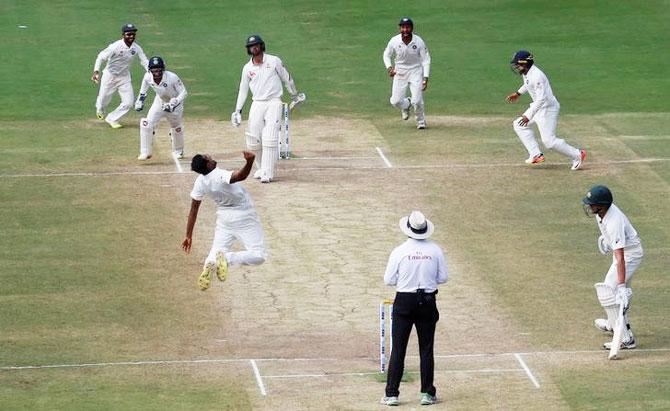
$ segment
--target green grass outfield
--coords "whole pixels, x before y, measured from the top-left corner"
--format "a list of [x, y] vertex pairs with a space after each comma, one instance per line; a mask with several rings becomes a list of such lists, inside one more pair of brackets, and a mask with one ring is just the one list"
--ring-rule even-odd
[[[209, 1], [117, 2], [103, 5], [92, 1], [5, 1], [0, 4], [0, 24], [5, 60], [0, 67], [0, 222], [0, 367], [211, 357], [204, 342], [214, 331], [231, 325], [236, 312], [224, 303], [223, 325], [211, 313], [213, 299], [195, 298], [191, 291], [194, 263], [179, 254], [191, 176], [11, 177], [7, 175], [136, 171], [138, 113], [130, 112], [122, 121], [127, 127], [116, 132], [93, 120], [96, 91], [89, 79], [97, 52], [120, 36], [120, 26], [130, 20], [139, 27], [138, 40], [148, 55], [161, 54], [189, 88], [185, 124], [212, 119], [226, 121], [235, 103], [240, 70], [247, 59], [243, 45], [248, 33], [262, 34], [270, 52], [281, 56], [309, 101], [294, 115], [296, 122], [322, 117], [367, 120], [379, 131], [392, 162], [405, 166], [438, 165], [446, 169], [409, 170], [399, 179], [416, 189], [416, 203], [450, 230], [438, 234], [438, 240], [457, 252], [458, 277], [470, 277], [522, 335], [499, 335], [513, 344], [520, 339], [534, 351], [591, 350], [601, 342], [590, 323], [600, 312], [592, 286], [607, 268], [607, 258], [596, 253], [596, 223], [581, 215], [579, 200], [590, 184], [607, 183], [642, 237], [647, 256], [635, 284], [633, 319], [642, 349], [669, 348], [668, 316], [670, 215], [669, 70], [667, 66], [670, 2], [568, 1], [335, 2], [327, 4], [304, 1], [238, 3]], [[249, 378], [245, 370], [216, 367], [151, 367], [0, 371], [0, 409], [219, 409], [274, 408], [241, 383]], [[573, 362], [549, 365], [529, 364], [556, 387], [558, 400], [543, 404], [544, 397], [531, 396], [510, 404], [527, 409], [670, 409], [669, 355], [641, 353], [617, 364]], [[563, 107], [558, 130], [572, 143], [588, 148], [593, 167], [571, 174], [555, 154], [548, 154], [548, 165], [538, 170], [512, 167], [477, 169], [477, 165], [518, 162], [525, 156], [509, 124], [528, 102], [527, 97], [515, 106], [502, 102], [521, 82], [507, 67], [513, 51], [524, 47], [533, 51]], [[411, 16], [434, 57], [426, 100], [429, 129], [420, 135], [387, 104], [391, 86], [380, 58], [402, 15]], [[374, 189], [374, 177], [365, 174], [370, 207], [403, 212], [408, 205]], [[491, 391], [458, 389], [453, 408], [468, 409], [468, 404], [491, 404]], [[362, 171], [335, 186], [326, 181], [318, 194], [328, 198], [329, 190], [351, 192]], [[473, 121], [439, 123], [437, 116], [465, 116]], [[369, 401], [350, 408], [374, 409], [377, 392]], [[199, 241], [207, 243], [211, 234], [199, 225]], [[296, 398], [295, 408], [320, 407]], [[377, 254], [381, 274], [387, 251]], [[331, 408], [339, 404], [336, 396], [323, 401]], [[139, 84], [140, 68], [134, 65], [135, 90]], [[290, 289], [296, 282], [265, 285]]]

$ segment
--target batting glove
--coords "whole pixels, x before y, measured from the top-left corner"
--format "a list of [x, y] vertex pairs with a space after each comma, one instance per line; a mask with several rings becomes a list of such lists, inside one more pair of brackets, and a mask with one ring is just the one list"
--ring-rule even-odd
[[604, 255], [605, 255], [612, 251], [612, 250], [609, 244], [607, 244], [603, 235], [600, 235], [598, 239], [598, 243], [597, 241], [599, 251]]
[[624, 309], [626, 309], [627, 308], [629, 303], [629, 299], [632, 294], [632, 290], [631, 290], [627, 288], [625, 283], [621, 283], [623, 284], [618, 284], [616, 290], [616, 301], [621, 304], [623, 305]]
[[239, 127], [241, 124], [241, 113], [237, 111], [236, 111], [231, 114], [231, 124], [235, 127]]
[[174, 110], [174, 106], [170, 103], [163, 103], [162, 108], [163, 111], [167, 112], [171, 112]]

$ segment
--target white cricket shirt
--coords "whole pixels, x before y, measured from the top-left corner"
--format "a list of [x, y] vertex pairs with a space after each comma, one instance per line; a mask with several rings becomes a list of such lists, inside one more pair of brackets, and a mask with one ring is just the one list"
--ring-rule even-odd
[[597, 214], [595, 217], [606, 244], [609, 244], [612, 250], [624, 248], [625, 250], [629, 249], [633, 249], [641, 246], [641, 242], [637, 232], [628, 219], [623, 213], [614, 203], [610, 207], [602, 220]]
[[546, 76], [537, 66], [533, 65], [526, 74], [522, 75], [524, 84], [516, 91], [520, 94], [528, 93], [532, 97], [532, 102], [527, 110], [523, 114], [530, 120], [540, 109], [547, 108], [559, 108], [560, 106], [557, 99], [554, 95], [548, 79]]
[[410, 238], [402, 244], [394, 249], [390, 255], [384, 277], [385, 285], [396, 285], [397, 292], [414, 292], [418, 289], [423, 289], [427, 292], [432, 292], [436, 290], [438, 285], [446, 282], [448, 278], [448, 270], [444, 254], [440, 247], [435, 243], [429, 240], [417, 240]]
[[236, 111], [241, 111], [243, 107], [247, 97], [249, 89], [251, 90], [253, 101], [264, 101], [281, 98], [283, 93], [282, 81], [285, 85], [291, 97], [297, 94], [293, 80], [279, 57], [264, 53], [262, 63], [257, 65], [253, 63], [253, 58], [243, 66], [236, 107]]
[[[386, 68], [394, 66], [396, 70], [408, 70], [421, 67], [423, 71], [423, 77], [428, 78], [430, 73], [431, 58], [427, 47], [422, 38], [413, 33], [411, 42], [406, 45], [402, 40], [402, 35], [398, 34], [390, 39], [383, 53], [383, 60]], [[391, 61], [394, 57], [395, 64]]]
[[95, 62], [94, 71], [99, 71], [103, 62], [107, 62], [104, 71], [115, 76], [130, 76], [129, 68], [133, 58], [138, 57], [143, 68], [146, 72], [148, 64], [148, 59], [140, 46], [134, 41], [129, 48], [122, 38], [112, 43], [98, 54]]
[[253, 202], [245, 189], [241, 185], [236, 183], [230, 184], [230, 180], [232, 172], [224, 169], [216, 168], [206, 175], [200, 174], [195, 181], [193, 189], [191, 193], [191, 198], [198, 201], [202, 201], [206, 195], [215, 201], [218, 210], [235, 209], [247, 209], [253, 207]]
[[149, 88], [153, 89], [156, 93], [156, 97], [167, 103], [173, 98], [177, 98], [179, 105], [183, 102], [187, 95], [186, 89], [179, 77], [175, 73], [168, 71], [164, 71], [160, 84], [154, 82], [152, 73], [148, 72], [144, 75], [140, 90], [140, 95], [146, 95]]

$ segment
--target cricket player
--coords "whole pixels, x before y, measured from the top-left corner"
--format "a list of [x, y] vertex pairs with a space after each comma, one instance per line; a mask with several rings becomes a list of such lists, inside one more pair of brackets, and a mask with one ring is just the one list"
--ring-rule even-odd
[[513, 71], [522, 76], [523, 84], [517, 91], [507, 96], [506, 101], [510, 103], [516, 102], [521, 95], [527, 93], [531, 96], [532, 101], [528, 109], [518, 118], [514, 120], [513, 125], [514, 130], [529, 153], [529, 157], [524, 162], [534, 165], [542, 163], [545, 159], [544, 155], [540, 150], [533, 131], [530, 125], [537, 124], [542, 141], [545, 147], [556, 151], [572, 159], [571, 170], [577, 170], [581, 168], [586, 157], [586, 150], [578, 149], [570, 145], [564, 140], [556, 137], [556, 128], [560, 105], [554, 94], [546, 76], [534, 63], [534, 57], [529, 51], [521, 50], [515, 53], [510, 63]]
[[[643, 258], [644, 252], [637, 232], [626, 216], [613, 202], [613, 197], [611, 192], [606, 186], [598, 185], [591, 188], [582, 200], [584, 208], [588, 215], [594, 215], [601, 234], [598, 240], [598, 249], [603, 254], [613, 253], [612, 262], [603, 282], [595, 284], [597, 296], [607, 315], [607, 319], [595, 319], [595, 327], [602, 331], [610, 334], [619, 315], [618, 304], [624, 304], [624, 317], [626, 326], [621, 341], [621, 349], [632, 349], [637, 347], [628, 317], [628, 311], [632, 294], [631, 281]], [[611, 342], [606, 342], [603, 347], [609, 351]]]
[[446, 260], [441, 248], [428, 238], [434, 233], [434, 224], [418, 211], [414, 211], [408, 216], [402, 217], [399, 222], [399, 228], [409, 239], [394, 249], [389, 257], [384, 276], [384, 284], [396, 287], [396, 294], [393, 305], [392, 347], [385, 391], [385, 395], [381, 400], [382, 404], [391, 406], [398, 405], [399, 387], [404, 371], [404, 361], [412, 326], [416, 327], [419, 345], [421, 384], [421, 405], [431, 405], [437, 402], [436, 389], [433, 384], [434, 374], [434, 339], [436, 324], [440, 318], [436, 303], [437, 286], [448, 280], [448, 272]]
[[140, 119], [140, 154], [137, 160], [146, 160], [152, 157], [152, 149], [153, 137], [158, 124], [162, 118], [166, 118], [171, 125], [170, 133], [173, 156], [178, 159], [183, 158], [184, 148], [183, 115], [183, 104], [187, 95], [187, 91], [181, 80], [175, 73], [165, 70], [164, 60], [159, 56], [152, 56], [148, 64], [148, 72], [144, 75], [135, 108], [138, 112], [143, 110], [145, 98], [150, 87], [155, 93], [155, 97], [146, 118]]
[[[186, 236], [182, 243], [182, 249], [188, 253], [191, 248], [193, 231], [201, 202], [205, 197], [209, 197], [217, 204], [216, 225], [213, 243], [198, 282], [200, 289], [204, 291], [210, 287], [213, 274], [221, 281], [226, 281], [229, 266], [244, 265], [260, 265], [266, 261], [266, 248], [261, 223], [249, 194], [238, 182], [245, 180], [250, 173], [255, 157], [253, 152], [244, 151], [243, 155], [246, 162], [243, 167], [235, 171], [230, 171], [218, 168], [217, 163], [208, 155], [195, 155], [192, 160], [191, 169], [199, 174], [195, 182], [191, 195], [192, 201], [187, 223]], [[244, 251], [230, 251], [235, 239], [240, 239], [245, 247]]]
[[[99, 120], [104, 119], [114, 129], [123, 127], [119, 122], [120, 118], [132, 108], [134, 98], [129, 67], [134, 57], [139, 57], [142, 67], [146, 68], [148, 63], [147, 57], [140, 46], [135, 41], [137, 29], [133, 24], [129, 23], [122, 26], [122, 39], [112, 43], [98, 54], [95, 63], [92, 80], [95, 84], [101, 83], [96, 103], [96, 115]], [[104, 118], [104, 113], [113, 95], [117, 90], [121, 99], [121, 104]], [[103, 62], [107, 63], [100, 79], [100, 69]]]
[[266, 48], [263, 39], [258, 35], [250, 35], [246, 42], [247, 53], [252, 57], [243, 67], [235, 111], [231, 115], [231, 124], [237, 128], [241, 123], [241, 113], [250, 89], [253, 101], [250, 108], [246, 136], [246, 144], [248, 149], [256, 154], [258, 170], [254, 173], [254, 178], [260, 179], [261, 183], [270, 183], [275, 177], [276, 165], [279, 153], [278, 147], [283, 104], [281, 99], [283, 92], [282, 86], [283, 82], [292, 99], [292, 106], [304, 99], [304, 94], [297, 92], [293, 79], [284, 66], [279, 57], [265, 53]]
[[[391, 38], [386, 47], [383, 54], [383, 60], [389, 76], [393, 78], [392, 93], [390, 99], [390, 103], [401, 110], [401, 119], [408, 120], [410, 107], [414, 107], [415, 115], [418, 129], [426, 129], [423, 93], [427, 88], [430, 71], [431, 58], [427, 47], [422, 38], [413, 33], [413, 20], [404, 16], [399, 23], [399, 34]], [[408, 86], [412, 97], [405, 97]]]

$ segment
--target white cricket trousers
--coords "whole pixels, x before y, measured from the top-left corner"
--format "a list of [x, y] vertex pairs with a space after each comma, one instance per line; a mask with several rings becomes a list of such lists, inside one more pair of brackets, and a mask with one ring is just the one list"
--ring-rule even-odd
[[134, 103], [134, 95], [130, 76], [115, 76], [103, 70], [98, 96], [96, 100], [96, 112], [105, 112], [106, 108], [115, 92], [119, 93], [121, 100], [120, 105], [106, 116], [106, 120], [110, 122], [118, 122], [132, 107]]
[[[205, 266], [209, 263], [216, 263], [216, 252], [223, 251], [228, 264], [232, 266], [239, 265], [259, 265], [265, 262], [267, 256], [265, 242], [260, 220], [254, 208], [250, 207], [245, 209], [218, 209], [216, 215], [216, 225], [214, 238], [211, 250], [205, 262]], [[245, 248], [245, 251], [231, 251], [231, 248], [236, 239], [241, 241]]]
[[278, 147], [280, 130], [280, 123], [282, 118], [283, 106], [281, 99], [277, 98], [276, 99], [260, 101], [253, 101], [250, 108], [246, 136], [247, 148], [256, 154], [256, 164], [263, 174], [272, 179], [274, 176], [277, 160], [279, 153]]
[[554, 150], [574, 160], [580, 159], [580, 151], [576, 148], [568, 144], [565, 140], [561, 139], [556, 136], [556, 129], [560, 106], [558, 103], [555, 107], [551, 107], [540, 109], [533, 117], [526, 126], [519, 125], [520, 117], [514, 120], [513, 125], [514, 130], [529, 153], [530, 158], [537, 156], [541, 153], [532, 128], [533, 123], [537, 125], [542, 142], [547, 149]]
[[423, 78], [423, 67], [416, 68], [407, 70], [403, 69], [397, 69], [394, 78], [393, 76], [392, 93], [390, 99], [390, 104], [404, 111], [409, 108], [410, 102], [406, 97], [407, 88], [409, 87], [411, 99], [411, 103], [414, 107], [417, 122], [418, 121], [425, 121], [423, 94], [422, 86]]

